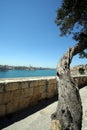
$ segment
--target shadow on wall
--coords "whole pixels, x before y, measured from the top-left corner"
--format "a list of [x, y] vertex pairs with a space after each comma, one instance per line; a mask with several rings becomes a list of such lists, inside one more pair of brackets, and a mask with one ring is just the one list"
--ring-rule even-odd
[[37, 105], [29, 107], [25, 109], [20, 111], [13, 114], [10, 114], [4, 117], [0, 117], [0, 129], [4, 128], [14, 123], [15, 122], [16, 122], [23, 119], [36, 112], [44, 108], [55, 101], [57, 101], [58, 97], [56, 96], [50, 99], [45, 99], [39, 102]]

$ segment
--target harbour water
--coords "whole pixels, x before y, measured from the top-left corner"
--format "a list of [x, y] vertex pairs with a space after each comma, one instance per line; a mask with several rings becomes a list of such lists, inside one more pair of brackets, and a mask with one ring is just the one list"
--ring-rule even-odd
[[56, 70], [54, 69], [52, 70], [12, 70], [4, 71], [0, 71], [0, 78], [18, 78], [21, 77], [19, 78], [24, 77], [32, 77], [45, 76], [55, 76], [56, 74]]

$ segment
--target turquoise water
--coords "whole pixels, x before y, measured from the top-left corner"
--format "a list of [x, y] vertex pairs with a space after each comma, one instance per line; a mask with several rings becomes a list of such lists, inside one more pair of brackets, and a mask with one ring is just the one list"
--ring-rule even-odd
[[55, 76], [56, 74], [56, 70], [10, 70], [6, 71], [0, 71], [0, 78], [12, 78], [25, 77], [31, 77], [44, 76]]

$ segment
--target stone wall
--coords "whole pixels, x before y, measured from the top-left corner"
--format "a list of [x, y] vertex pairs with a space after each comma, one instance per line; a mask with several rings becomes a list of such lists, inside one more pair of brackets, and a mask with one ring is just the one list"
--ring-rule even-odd
[[78, 75], [83, 75], [81, 74], [80, 74], [79, 69], [82, 68], [84, 69], [84, 74], [87, 75], [87, 64], [85, 65], [78, 65], [70, 68], [71, 74], [71, 75], [75, 75], [73, 76]]
[[[33, 105], [37, 103], [38, 103], [38, 101], [48, 98], [50, 98], [56, 95], [57, 95], [57, 82], [55, 77], [44, 77], [42, 78], [24, 78], [18, 79], [0, 80], [0, 116], [4, 116], [8, 114], [13, 113], [17, 111], [25, 108], [31, 105]], [[76, 76], [78, 77], [74, 77], [77, 81], [80, 88], [84, 85], [87, 85], [87, 76]]]
[[57, 94], [57, 83], [55, 77], [49, 77], [45, 78], [34, 78], [30, 79], [30, 78], [28, 79], [24, 78], [26, 79], [20, 78], [22, 79], [5, 80], [0, 81], [0, 116], [4, 116], [8, 114], [13, 113], [24, 108], [28, 107], [28, 106], [36, 104], [37, 102], [41, 100], [46, 98], [50, 98]]
[[79, 89], [87, 85], [87, 75], [79, 75], [77, 76], [73, 76], [73, 78], [77, 81]]

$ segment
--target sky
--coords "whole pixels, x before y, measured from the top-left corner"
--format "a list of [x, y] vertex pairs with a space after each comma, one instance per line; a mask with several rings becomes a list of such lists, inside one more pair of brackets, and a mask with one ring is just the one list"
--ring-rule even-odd
[[[69, 47], [71, 47], [76, 43], [72, 38], [71, 36], [64, 37], [60, 37], [60, 31], [56, 24], [55, 25], [56, 11], [61, 5], [61, 1], [63, 0], [0, 0], [0, 64], [5, 65], [16, 65], [27, 66], [46, 67], [50, 67], [54, 68], [58, 65], [57, 64], [61, 57], [62, 57]], [[72, 61], [71, 67], [72, 66], [80, 64], [86, 64], [87, 60], [87, 59], [79, 59], [78, 56], [75, 56]]]

